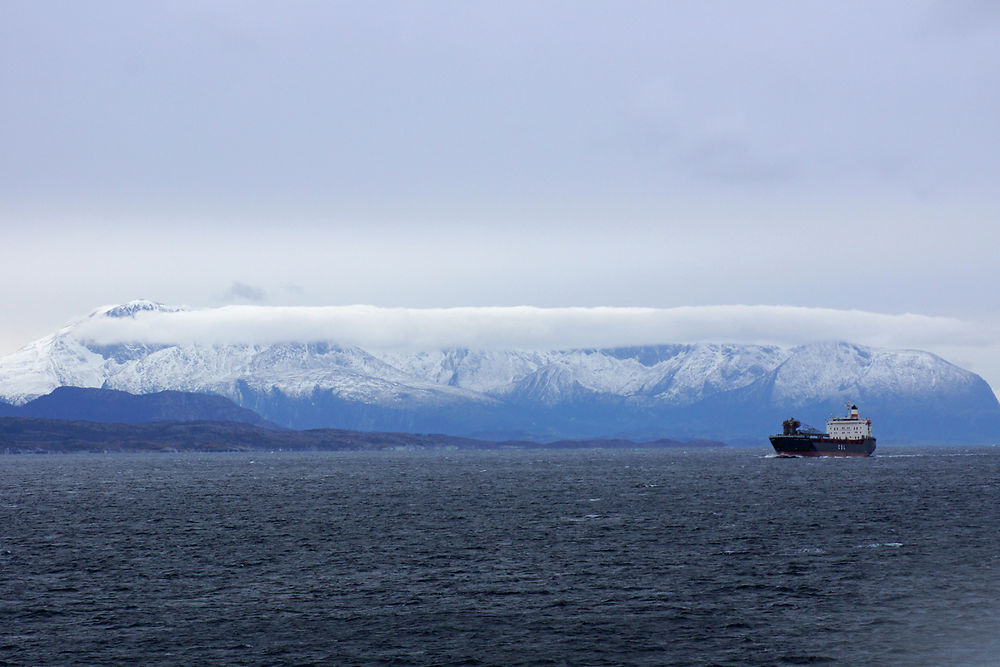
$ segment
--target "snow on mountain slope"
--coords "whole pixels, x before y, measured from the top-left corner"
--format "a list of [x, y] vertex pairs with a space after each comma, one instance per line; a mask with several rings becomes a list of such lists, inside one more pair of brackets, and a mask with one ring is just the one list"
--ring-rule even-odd
[[691, 403], [711, 394], [745, 386], [757, 381], [769, 373], [788, 355], [777, 346], [701, 345], [556, 351], [476, 351], [465, 349], [424, 352], [416, 354], [384, 353], [379, 358], [410, 375], [438, 384], [446, 384], [499, 397], [507, 397], [528, 393], [533, 399], [552, 404], [577, 391], [626, 397], [643, 397], [675, 404]]
[[402, 392], [431, 403], [459, 400], [484, 400], [472, 393], [410, 377], [359, 349], [320, 344], [283, 344], [277, 345], [171, 346], [111, 368], [106, 381], [106, 387], [136, 393], [149, 393], [166, 388], [213, 393], [237, 399], [236, 383], [241, 382], [258, 391], [278, 390], [287, 396], [306, 397], [318, 388], [328, 390], [346, 400], [375, 403], [395, 401]]
[[664, 364], [669, 371], [669, 384], [662, 381], [652, 389], [658, 398], [682, 405], [693, 403], [717, 393], [745, 387], [760, 381], [787, 356], [787, 352], [777, 347], [766, 346], [712, 345], [694, 345], [688, 347], [683, 355], [679, 355], [668, 362], [661, 362], [658, 367]]
[[22, 404], [34, 398], [46, 394], [61, 386], [100, 387], [105, 379], [105, 359], [70, 336], [54, 334], [37, 341], [9, 355], [0, 359], [0, 399], [13, 404]]
[[821, 343], [793, 349], [788, 358], [777, 368], [772, 396], [772, 401], [779, 404], [800, 405], [831, 397], [847, 399], [850, 394], [857, 391], [858, 382], [871, 363], [872, 354], [870, 350], [857, 346], [838, 343]]
[[926, 398], [940, 392], [963, 393], [972, 389], [981, 378], [930, 353], [914, 350], [880, 350], [844, 343], [824, 343], [798, 347], [791, 350], [788, 357], [776, 370], [771, 402], [775, 405], [795, 406], [834, 399], [857, 400], [857, 396], [889, 396], [902, 394], [914, 398]]
[[872, 361], [861, 380], [861, 385], [872, 395], [889, 396], [896, 392], [899, 387], [906, 387], [911, 395], [930, 397], [943, 390], [953, 392], [958, 389], [971, 389], [979, 378], [975, 375], [926, 352], [914, 350], [901, 350], [892, 352], [878, 351], [873, 353]]

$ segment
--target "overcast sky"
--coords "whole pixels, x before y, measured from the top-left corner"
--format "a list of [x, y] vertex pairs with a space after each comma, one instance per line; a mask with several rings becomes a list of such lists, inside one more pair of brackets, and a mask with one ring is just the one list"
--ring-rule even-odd
[[[460, 306], [790, 306], [803, 342], [856, 311], [885, 316], [892, 343], [931, 349], [1000, 385], [1000, 3], [989, 0], [866, 2], [270, 2], [59, 2], [0, 2], [0, 354], [12, 351], [98, 306], [142, 297], [196, 308], [229, 304], [436, 308]], [[776, 310], [764, 308], [745, 330], [730, 323], [719, 330], [734, 342], [759, 337], [762, 321], [789, 339]], [[920, 323], [942, 323], [976, 335], [929, 336]]]

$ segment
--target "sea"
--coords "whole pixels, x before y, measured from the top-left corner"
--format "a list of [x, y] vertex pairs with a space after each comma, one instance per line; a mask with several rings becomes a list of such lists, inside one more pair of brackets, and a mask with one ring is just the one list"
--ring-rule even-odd
[[596, 450], [407, 451], [300, 453], [157, 453], [0, 456], [0, 665], [1000, 665], [1000, 448], [880, 447], [872, 458], [777, 459], [767, 448]]

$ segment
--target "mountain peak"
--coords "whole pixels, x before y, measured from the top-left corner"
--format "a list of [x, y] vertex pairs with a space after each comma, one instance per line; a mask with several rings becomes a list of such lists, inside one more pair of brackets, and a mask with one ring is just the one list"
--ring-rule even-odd
[[123, 304], [101, 308], [94, 312], [91, 316], [102, 316], [114, 318], [134, 318], [138, 312], [177, 312], [184, 311], [186, 308], [180, 307], [170, 306], [150, 300], [144, 299], [136, 299]]

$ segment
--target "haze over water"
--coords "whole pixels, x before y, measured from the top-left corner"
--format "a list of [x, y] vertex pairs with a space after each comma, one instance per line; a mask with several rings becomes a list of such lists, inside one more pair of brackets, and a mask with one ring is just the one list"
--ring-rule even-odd
[[1000, 448], [884, 448], [868, 459], [775, 459], [766, 450], [546, 451], [0, 456], [0, 566], [7, 589], [0, 611], [0, 662], [7, 664], [304, 664], [663, 664], [780, 665], [784, 664], [993, 665], [1000, 649]]

